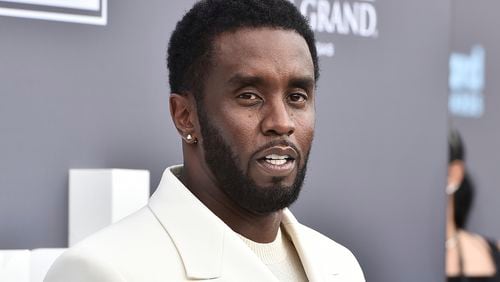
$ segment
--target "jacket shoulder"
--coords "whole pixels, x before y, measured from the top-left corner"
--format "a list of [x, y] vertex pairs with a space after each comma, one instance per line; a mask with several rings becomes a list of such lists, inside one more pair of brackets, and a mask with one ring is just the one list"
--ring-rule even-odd
[[45, 282], [73, 281], [77, 282], [82, 281], [161, 281], [160, 279], [170, 278], [180, 280], [184, 277], [184, 271], [181, 260], [170, 237], [148, 207], [144, 208], [124, 219], [103, 229], [80, 242], [61, 255], [50, 269]]
[[74, 250], [69, 250], [60, 256], [52, 266], [44, 280], [44, 282], [86, 282], [90, 281], [95, 282], [121, 282], [126, 281], [113, 267], [103, 260], [93, 254]]

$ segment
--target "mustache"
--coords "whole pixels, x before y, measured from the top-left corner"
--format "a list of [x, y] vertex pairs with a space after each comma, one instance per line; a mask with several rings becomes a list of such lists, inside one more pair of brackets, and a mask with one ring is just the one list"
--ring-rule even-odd
[[278, 139], [269, 142], [259, 147], [255, 152], [252, 157], [253, 157], [260, 152], [272, 147], [279, 146], [283, 146], [290, 147], [296, 151], [299, 158], [301, 158], [302, 154], [301, 150], [299, 150], [297, 146], [291, 142], [285, 139]]

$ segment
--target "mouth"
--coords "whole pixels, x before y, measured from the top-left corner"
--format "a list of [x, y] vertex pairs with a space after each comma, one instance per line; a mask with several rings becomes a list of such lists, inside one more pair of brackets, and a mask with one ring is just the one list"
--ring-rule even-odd
[[298, 155], [296, 151], [291, 147], [283, 147], [279, 146], [270, 148], [261, 152], [257, 158], [257, 162], [259, 166], [263, 171], [266, 175], [274, 177], [283, 177], [288, 175], [293, 172], [296, 166], [296, 162]]

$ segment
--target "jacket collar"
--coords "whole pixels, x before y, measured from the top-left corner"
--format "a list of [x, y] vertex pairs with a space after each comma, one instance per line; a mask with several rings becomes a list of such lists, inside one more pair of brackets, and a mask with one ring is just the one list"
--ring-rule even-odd
[[[182, 169], [182, 165], [169, 167], [165, 170], [158, 188], [152, 196], [149, 202], [150, 208], [171, 238], [180, 255], [189, 279], [214, 279], [222, 276], [224, 247], [232, 246], [246, 251], [246, 246], [227, 225], [214, 214], [189, 191], [176, 176]], [[302, 227], [288, 209], [285, 209], [282, 225], [294, 244], [307, 275], [309, 281], [321, 281], [321, 267], [324, 263], [321, 253], [313, 242], [303, 237]], [[258, 258], [248, 249], [250, 261], [257, 262]], [[262, 264], [266, 271], [270, 274], [266, 267]]]
[[157, 189], [150, 199], [149, 206], [160, 222], [172, 239], [182, 259], [188, 278], [193, 279], [211, 279], [219, 277], [222, 271], [223, 248], [224, 236], [227, 226], [193, 195], [182, 183], [175, 175], [181, 172], [182, 166], [173, 166], [165, 170], [159, 185]]

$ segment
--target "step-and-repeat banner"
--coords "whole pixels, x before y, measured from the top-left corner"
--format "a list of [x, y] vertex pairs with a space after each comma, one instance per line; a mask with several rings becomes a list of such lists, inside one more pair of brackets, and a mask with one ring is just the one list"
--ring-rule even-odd
[[[316, 34], [322, 72], [317, 93], [317, 125], [308, 174], [301, 198], [292, 208], [302, 222], [317, 229], [350, 248], [358, 258], [369, 282], [403, 281], [407, 282], [440, 281], [444, 276], [444, 213], [447, 152], [446, 147], [447, 126], [450, 1], [414, 0], [387, 1], [377, 0], [292, 0], [309, 21]], [[181, 162], [180, 139], [169, 118], [167, 76], [165, 57], [167, 42], [176, 22], [194, 1], [135, 1], [131, 0], [101, 1], [27, 1], [0, 1], [0, 15], [17, 15], [24, 18], [0, 16], [0, 194], [0, 249], [30, 249], [42, 247], [64, 247], [67, 243], [68, 169], [110, 167], [145, 169], [151, 171], [151, 185], [155, 187], [165, 166]], [[63, 14], [77, 10], [80, 16], [96, 18], [96, 23], [106, 26], [35, 20], [33, 15]], [[480, 56], [482, 51], [473, 47], [476, 43], [482, 46], [488, 56], [487, 42], [480, 41], [457, 51], [467, 55]]]

